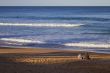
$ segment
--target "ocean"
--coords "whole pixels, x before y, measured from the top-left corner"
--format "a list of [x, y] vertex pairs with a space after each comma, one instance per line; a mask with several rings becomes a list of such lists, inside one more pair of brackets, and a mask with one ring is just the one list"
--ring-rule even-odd
[[15, 6], [1, 6], [0, 9], [0, 47], [21, 47], [44, 48], [59, 49], [70, 50], [74, 50], [85, 51], [103, 53], [109, 53], [110, 55], [110, 7], [108, 6], [85, 6], [87, 7], [81, 6], [49, 6], [19, 6], [21, 7]]

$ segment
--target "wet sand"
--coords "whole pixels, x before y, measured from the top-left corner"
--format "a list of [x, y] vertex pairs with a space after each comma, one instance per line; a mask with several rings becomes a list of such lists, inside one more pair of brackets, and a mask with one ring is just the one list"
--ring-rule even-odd
[[90, 55], [91, 60], [79, 60], [77, 57], [78, 54], [80, 53], [84, 54], [86, 52], [74, 51], [60, 50], [44, 49], [38, 48], [34, 49], [30, 48], [0, 48], [0, 73], [110, 73], [110, 54], [105, 54], [93, 53], [89, 53]]

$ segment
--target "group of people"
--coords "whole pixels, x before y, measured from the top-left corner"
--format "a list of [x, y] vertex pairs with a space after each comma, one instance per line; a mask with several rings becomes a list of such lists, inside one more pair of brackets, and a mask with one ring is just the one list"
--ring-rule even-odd
[[83, 55], [84, 54], [79, 54], [78, 57], [78, 59], [80, 59], [83, 60], [81, 59], [90, 60], [90, 57], [88, 53], [87, 52]]

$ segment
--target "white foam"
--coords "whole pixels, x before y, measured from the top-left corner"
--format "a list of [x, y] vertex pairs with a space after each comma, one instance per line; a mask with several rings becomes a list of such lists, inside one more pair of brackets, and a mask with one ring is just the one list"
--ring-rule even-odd
[[1, 38], [0, 40], [5, 41], [13, 42], [24, 43], [45, 43], [41, 41], [39, 41], [37, 39], [37, 41], [25, 39], [21, 39], [11, 38]]
[[13, 45], [23, 45], [23, 43], [19, 43], [13, 42], [5, 42], [6, 44]]
[[76, 27], [84, 25], [85, 24], [65, 24], [67, 23], [63, 24], [59, 23], [60, 24], [56, 23], [57, 24], [53, 23], [32, 23], [34, 24], [29, 23], [25, 24], [26, 23], [0, 23], [0, 26], [22, 26], [35, 27]]
[[110, 48], [110, 44], [97, 43], [67, 43], [63, 45], [68, 46], [81, 47], [94, 48]]

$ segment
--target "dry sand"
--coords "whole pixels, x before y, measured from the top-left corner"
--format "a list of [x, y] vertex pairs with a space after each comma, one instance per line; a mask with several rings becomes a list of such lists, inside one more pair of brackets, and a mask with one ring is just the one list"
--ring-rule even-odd
[[0, 48], [0, 73], [110, 73], [110, 54], [103, 54], [93, 53], [89, 53], [91, 58], [91, 60], [81, 60], [77, 59], [77, 55], [80, 53], [84, 53], [85, 52], [75, 51], [59, 50], [42, 49], [40, 48], [33, 49], [31, 48]]

